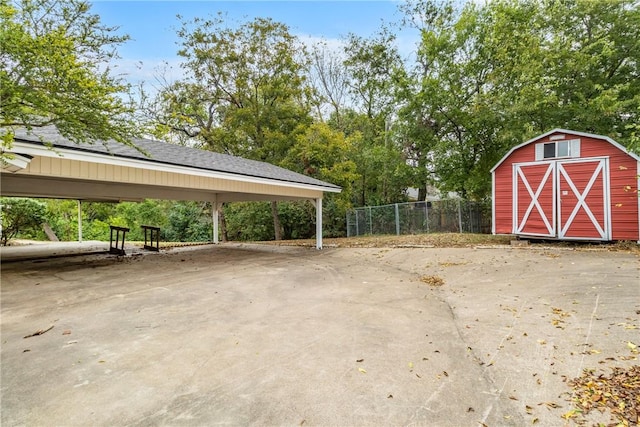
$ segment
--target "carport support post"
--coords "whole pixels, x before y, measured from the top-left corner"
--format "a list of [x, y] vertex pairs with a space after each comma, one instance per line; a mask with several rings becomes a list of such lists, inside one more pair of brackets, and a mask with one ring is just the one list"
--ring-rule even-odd
[[82, 243], [82, 203], [80, 199], [77, 200], [78, 212], [78, 242]]
[[217, 202], [212, 202], [212, 209], [213, 231], [213, 243], [218, 245], [219, 241], [219, 203]]
[[322, 198], [317, 198], [312, 201], [316, 209], [316, 249], [321, 250], [323, 245], [322, 238], [322, 232], [323, 228], [322, 223]]

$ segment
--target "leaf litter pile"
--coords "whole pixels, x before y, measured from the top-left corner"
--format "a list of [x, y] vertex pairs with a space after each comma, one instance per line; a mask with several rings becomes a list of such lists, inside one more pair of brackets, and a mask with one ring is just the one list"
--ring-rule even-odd
[[437, 276], [430, 275], [428, 276], [423, 276], [419, 279], [424, 283], [425, 283], [430, 286], [434, 287], [438, 287], [444, 285], [444, 281], [441, 277]]
[[603, 413], [609, 410], [612, 422], [608, 426], [637, 426], [640, 422], [640, 366], [635, 365], [627, 369], [619, 367], [613, 367], [609, 377], [603, 373], [597, 374], [590, 370], [585, 370], [581, 376], [570, 381], [569, 384], [573, 389], [576, 408], [564, 414], [564, 418], [573, 420], [576, 424], [583, 425], [587, 422], [583, 417], [591, 411], [596, 410]]

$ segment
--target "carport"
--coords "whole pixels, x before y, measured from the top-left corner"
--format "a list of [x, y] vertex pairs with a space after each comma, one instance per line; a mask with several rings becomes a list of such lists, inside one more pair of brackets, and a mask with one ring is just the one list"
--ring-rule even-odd
[[218, 243], [218, 214], [224, 202], [310, 200], [316, 208], [316, 248], [322, 249], [322, 201], [324, 192], [339, 193], [340, 187], [263, 162], [147, 139], [132, 139], [132, 144], [139, 149], [109, 141], [96, 141], [92, 143], [75, 143], [64, 137], [52, 126], [31, 131], [17, 131], [7, 160], [2, 164], [0, 195], [5, 196], [57, 198], [97, 201], [140, 201], [148, 199], [204, 201], [211, 202], [213, 207], [213, 242]]

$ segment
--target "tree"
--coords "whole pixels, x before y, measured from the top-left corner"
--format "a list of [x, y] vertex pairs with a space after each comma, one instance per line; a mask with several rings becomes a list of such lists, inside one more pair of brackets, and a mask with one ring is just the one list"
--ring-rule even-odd
[[354, 148], [354, 138], [345, 138], [343, 133], [331, 129], [326, 123], [317, 123], [312, 125], [302, 134], [297, 137], [296, 143], [289, 153], [285, 165], [297, 171], [321, 180], [331, 182], [342, 187], [342, 192], [338, 194], [329, 194], [325, 196], [323, 225], [327, 234], [336, 236], [346, 229], [345, 220], [347, 210], [352, 207], [353, 191], [353, 182], [359, 178], [356, 169], [356, 165], [352, 160]]
[[120, 78], [112, 76], [111, 63], [117, 56], [115, 48], [129, 37], [115, 35], [115, 28], [102, 25], [98, 16], [91, 14], [89, 2], [81, 0], [19, 0], [15, 2], [0, 0], [0, 63], [0, 133], [2, 137], [2, 149], [10, 146], [13, 140], [13, 128], [24, 127], [28, 129], [50, 125], [55, 125], [62, 135], [76, 142], [98, 139], [105, 140], [113, 139], [122, 143], [131, 145], [130, 138], [138, 133], [133, 118], [133, 105], [124, 101], [122, 95], [128, 93], [128, 86]]
[[[290, 32], [286, 25], [268, 19], [258, 18], [234, 28], [227, 27], [222, 15], [210, 20], [197, 18], [190, 22], [183, 21], [178, 34], [182, 39], [182, 48], [179, 53], [185, 60], [183, 66], [189, 77], [163, 89], [151, 109], [155, 120], [172, 134], [196, 140], [203, 147], [211, 150], [277, 164], [283, 160], [296, 137], [310, 122], [310, 94], [306, 84], [307, 60], [304, 47]], [[281, 228], [278, 223], [277, 209], [274, 201], [272, 205], [276, 238], [280, 236]]]
[[421, 38], [417, 53], [417, 64], [398, 92], [404, 145], [422, 177], [426, 169], [443, 190], [456, 191], [464, 197], [483, 199], [490, 196], [490, 169], [511, 147], [539, 133], [558, 127], [608, 135], [626, 145], [632, 142], [632, 123], [637, 123], [640, 98], [640, 80], [638, 75], [640, 24], [640, 9], [635, 2], [620, 0], [593, 2], [586, 0], [531, 2], [523, 0], [490, 1], [481, 6], [471, 1], [457, 11], [454, 2], [423, 0], [405, 4], [406, 21], [420, 30]]
[[329, 48], [326, 43], [322, 43], [313, 47], [311, 55], [311, 81], [318, 99], [317, 100], [318, 117], [320, 121], [326, 121], [326, 110], [329, 109], [329, 116], [333, 116], [335, 122], [340, 128], [342, 111], [347, 102], [349, 80], [347, 71], [343, 64], [344, 58], [337, 52]]
[[44, 220], [46, 209], [45, 205], [41, 202], [33, 199], [19, 198], [3, 198], [0, 200], [1, 206], [1, 217], [0, 242], [2, 246], [6, 246], [9, 240], [15, 237], [20, 233], [37, 232], [39, 228]]
[[190, 201], [172, 203], [167, 215], [167, 228], [165, 232], [166, 239], [170, 241], [208, 241], [211, 237], [211, 206], [207, 203], [201, 203]]
[[403, 73], [403, 65], [396, 47], [394, 45], [395, 37], [388, 29], [384, 28], [370, 40], [350, 33], [344, 48], [346, 57], [344, 64], [349, 75], [349, 85], [354, 108], [350, 111], [344, 110], [340, 118], [340, 123], [336, 123], [335, 117], [329, 122], [336, 125], [347, 135], [358, 135], [353, 159], [357, 165], [359, 206], [399, 202], [403, 198], [407, 183], [404, 173], [406, 164], [406, 159], [396, 143], [391, 129], [396, 110], [396, 101], [394, 94], [399, 78]]

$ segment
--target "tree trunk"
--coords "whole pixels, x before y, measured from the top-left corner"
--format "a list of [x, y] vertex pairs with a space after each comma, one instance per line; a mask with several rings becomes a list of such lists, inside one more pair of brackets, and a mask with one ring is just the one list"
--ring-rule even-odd
[[423, 186], [419, 188], [417, 201], [425, 201], [427, 193], [426, 192], [426, 185], [423, 185]]
[[55, 242], [59, 241], [59, 239], [48, 223], [43, 223], [42, 226], [45, 233], [50, 241], [55, 241]]
[[278, 211], [277, 202], [272, 200], [271, 204], [271, 208], [273, 217], [275, 236], [275, 240], [277, 241], [282, 239], [282, 234], [280, 220]]

